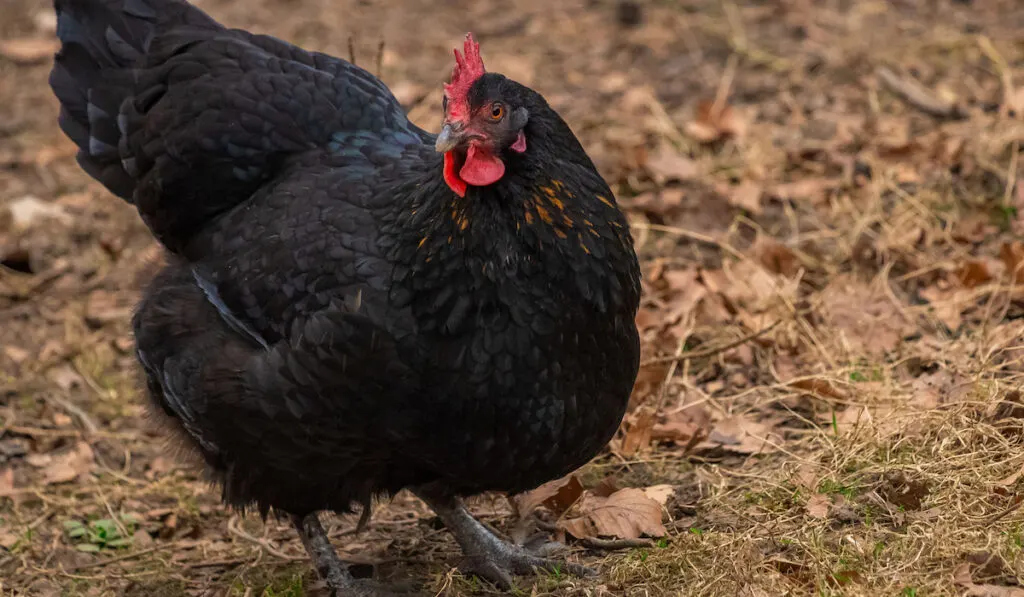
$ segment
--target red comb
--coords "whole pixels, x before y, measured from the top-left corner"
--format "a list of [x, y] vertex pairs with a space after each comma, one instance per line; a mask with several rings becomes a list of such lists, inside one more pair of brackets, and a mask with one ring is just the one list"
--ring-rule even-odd
[[450, 83], [444, 85], [444, 92], [449, 102], [449, 117], [459, 117], [466, 102], [466, 97], [470, 88], [475, 81], [486, 72], [480, 54], [479, 45], [473, 38], [472, 33], [467, 33], [462, 54], [455, 48], [454, 53], [456, 63], [453, 69]]

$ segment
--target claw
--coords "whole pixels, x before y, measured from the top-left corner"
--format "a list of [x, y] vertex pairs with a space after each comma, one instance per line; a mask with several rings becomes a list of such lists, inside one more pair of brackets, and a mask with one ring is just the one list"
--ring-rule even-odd
[[[584, 577], [596, 575], [596, 571], [580, 565], [546, 558], [532, 553], [520, 546], [503, 541], [473, 517], [459, 500], [450, 498], [440, 498], [424, 493], [418, 493], [432, 507], [453, 534], [465, 554], [465, 558], [458, 568], [464, 573], [471, 574], [490, 581], [503, 590], [508, 590], [513, 586], [512, 575], [526, 576], [535, 574], [539, 571], [564, 573]], [[552, 543], [540, 545], [545, 554], [550, 553]]]

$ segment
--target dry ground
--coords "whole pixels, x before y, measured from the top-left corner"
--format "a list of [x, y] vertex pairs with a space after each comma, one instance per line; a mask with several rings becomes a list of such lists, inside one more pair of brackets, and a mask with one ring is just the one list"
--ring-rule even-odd
[[[421, 124], [434, 128], [451, 48], [468, 29], [478, 33], [488, 66], [540, 89], [572, 124], [629, 211], [644, 268], [646, 296], [640, 317], [645, 361], [623, 432], [579, 477], [587, 488], [673, 486], [662, 511], [665, 536], [619, 549], [564, 534], [592, 494], [555, 521], [564, 504], [541, 506], [540, 517], [570, 544], [570, 556], [600, 569], [600, 579], [579, 580], [557, 575], [519, 579], [522, 595], [1024, 595], [1024, 421], [1022, 332], [1024, 328], [1024, 163], [1024, 9], [1018, 0], [662, 0], [632, 5], [603, 0], [538, 1], [204, 0], [200, 4], [221, 20], [347, 57], [350, 37], [360, 62], [374, 66]], [[46, 85], [53, 24], [42, 1], [5, 0], [0, 21], [0, 532], [0, 595], [305, 595], [319, 592], [301, 548], [287, 525], [231, 515], [195, 472], [162, 455], [160, 435], [146, 427], [134, 373], [127, 317], [157, 251], [134, 212], [85, 177], [56, 126], [56, 104]], [[421, 504], [404, 495], [377, 508], [371, 529], [356, 536], [351, 516], [330, 520], [336, 543], [360, 575], [411, 581], [426, 594], [496, 594], [496, 589], [456, 574], [456, 547]], [[474, 507], [498, 528], [522, 530], [503, 498], [484, 496]], [[655, 519], [647, 534], [663, 534]]]

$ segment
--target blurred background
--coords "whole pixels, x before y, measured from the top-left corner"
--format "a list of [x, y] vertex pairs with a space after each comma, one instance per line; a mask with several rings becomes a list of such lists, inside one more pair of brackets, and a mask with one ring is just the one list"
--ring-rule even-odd
[[[442, 84], [451, 73], [451, 50], [468, 30], [477, 35], [487, 67], [537, 89], [569, 122], [627, 210], [643, 266], [645, 298], [637, 321], [643, 337], [644, 363], [623, 428], [604, 455], [558, 486], [513, 502], [485, 495], [473, 507], [489, 521], [514, 535], [539, 526], [567, 543], [580, 560], [601, 570], [600, 579], [522, 578], [523, 595], [940, 595], [1019, 596], [1024, 575], [1024, 402], [1021, 398], [1024, 318], [1024, 164], [1024, 6], [1017, 0], [739, 0], [566, 1], [202, 0], [194, 2], [226, 25], [257, 31], [355, 61], [383, 79], [421, 127], [438, 130]], [[163, 452], [160, 432], [146, 425], [128, 327], [132, 307], [161, 254], [134, 211], [85, 176], [56, 124], [57, 104], [46, 83], [55, 43], [55, 20], [46, 1], [4, 0], [0, 22], [0, 595], [315, 595], [319, 588], [290, 526], [226, 512], [201, 477]], [[426, 579], [425, 594], [493, 594], [498, 591], [454, 572], [455, 546], [418, 501], [403, 494], [377, 510], [370, 531], [355, 536], [352, 516], [330, 521], [336, 545], [362, 576]], [[637, 488], [660, 506], [652, 512], [622, 507], [627, 531], [590, 537], [601, 501], [617, 488]]]

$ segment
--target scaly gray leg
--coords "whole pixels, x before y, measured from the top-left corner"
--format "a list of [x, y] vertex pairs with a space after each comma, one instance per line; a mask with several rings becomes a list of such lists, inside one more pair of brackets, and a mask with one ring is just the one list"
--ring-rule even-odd
[[319, 575], [327, 584], [331, 597], [387, 597], [395, 594], [377, 588], [374, 582], [353, 578], [345, 564], [340, 560], [318, 518], [316, 512], [305, 516], [292, 515], [292, 519], [304, 546], [310, 556]]
[[472, 516], [460, 499], [449, 497], [440, 497], [426, 490], [416, 492], [438, 515], [453, 535], [463, 552], [465, 559], [460, 567], [462, 571], [487, 579], [506, 591], [512, 587], [512, 575], [533, 575], [537, 570], [552, 572], [557, 571], [580, 576], [594, 576], [595, 571], [580, 565], [539, 557], [517, 545], [506, 542], [498, 537]]

